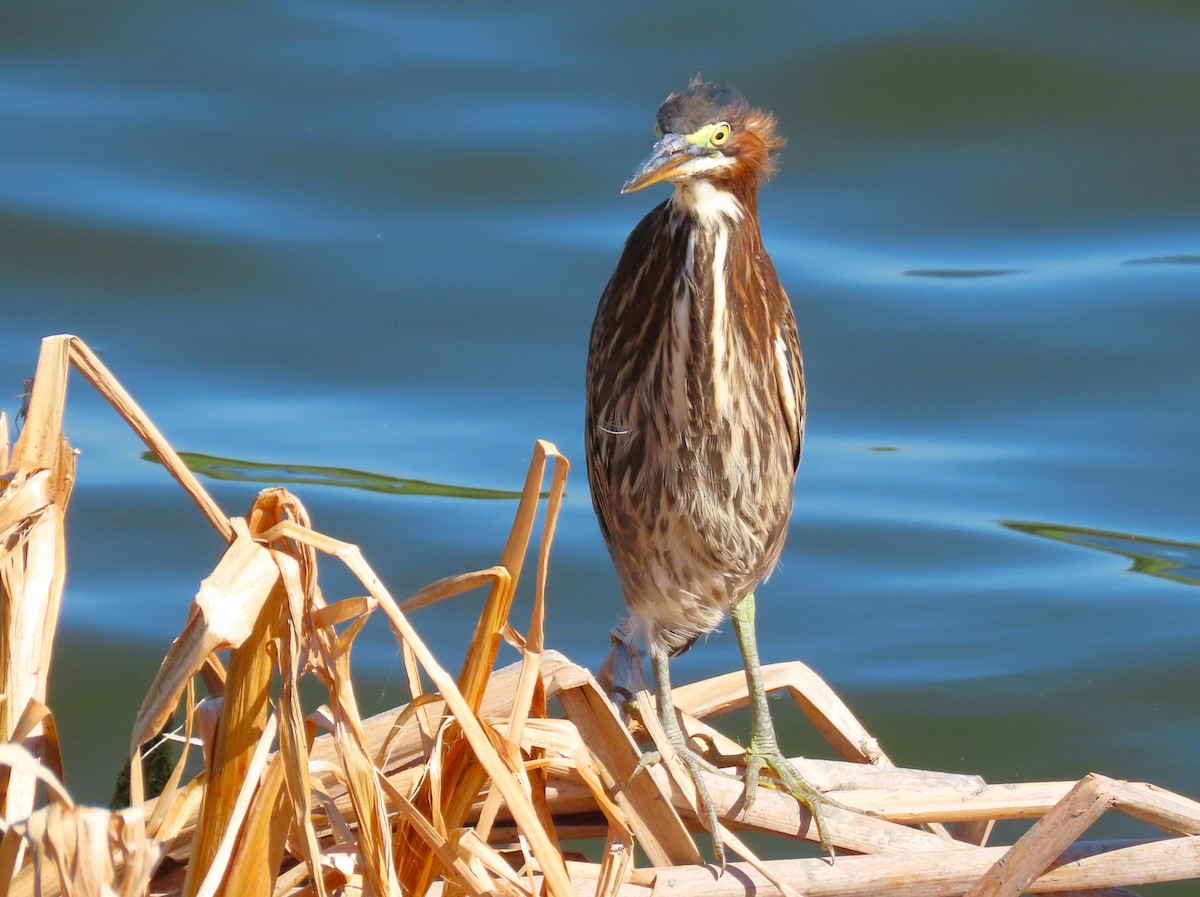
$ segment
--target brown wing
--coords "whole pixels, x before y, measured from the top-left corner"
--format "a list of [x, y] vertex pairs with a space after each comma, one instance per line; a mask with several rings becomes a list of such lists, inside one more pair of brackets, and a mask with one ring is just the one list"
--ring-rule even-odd
[[777, 388], [782, 409], [792, 439], [794, 467], [798, 468], [802, 450], [805, 422], [805, 388], [802, 357], [794, 315], [785, 295], [784, 302], [788, 312], [778, 321], [773, 342], [773, 352], [775, 359]]

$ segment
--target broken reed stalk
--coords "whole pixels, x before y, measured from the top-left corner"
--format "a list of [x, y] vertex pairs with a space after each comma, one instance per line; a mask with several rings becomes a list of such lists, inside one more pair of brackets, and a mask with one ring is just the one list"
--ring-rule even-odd
[[[277, 617], [283, 601], [282, 584], [278, 582], [260, 606], [259, 614], [247, 639], [232, 650], [217, 725], [205, 759], [207, 775], [195, 841], [184, 887], [184, 897], [195, 897], [211, 867], [233, 818], [233, 810], [247, 778], [256, 749], [266, 729], [270, 709], [272, 661], [267, 648], [277, 624]], [[263, 893], [269, 882], [250, 889], [249, 893]], [[259, 868], [266, 869], [266, 863], [259, 863]], [[268, 859], [256, 851], [257, 856]]]
[[[806, 777], [873, 815], [829, 813], [834, 841], [863, 856], [761, 862], [736, 835], [745, 828], [811, 839], [812, 822], [790, 797], [764, 788], [748, 813], [739, 784], [721, 776], [709, 777], [730, 846], [745, 858], [719, 877], [702, 860], [689, 832], [700, 829], [690, 782], [657, 767], [630, 778], [642, 750], [592, 675], [543, 646], [548, 560], [568, 464], [549, 443], [538, 442], [511, 532], [497, 567], [440, 580], [399, 606], [356, 548], [314, 531], [300, 502], [283, 489], [264, 489], [245, 518], [226, 518], [128, 394], [87, 347], [71, 336], [45, 340], [26, 428], [12, 452], [0, 433], [0, 601], [4, 612], [0, 664], [9, 700], [0, 703], [0, 721], [11, 744], [0, 744], [0, 776], [7, 775], [0, 855], [0, 896], [66, 893], [176, 894], [198, 897], [225, 894], [293, 897], [367, 891], [378, 894], [520, 895], [781, 894], [893, 897], [987, 897], [1083, 889], [1115, 897], [1123, 884], [1200, 877], [1200, 803], [1158, 789], [1090, 775], [1079, 782], [988, 786], [976, 777], [897, 768], [826, 684], [802, 663], [766, 667], [769, 688], [784, 688], [844, 761], [797, 761]], [[186, 748], [160, 798], [143, 804], [137, 762], [133, 774], [134, 806], [118, 813], [75, 807], [52, 771], [58, 752], [53, 718], [41, 700], [65, 571], [62, 518], [73, 481], [73, 453], [60, 432], [68, 362], [80, 369], [151, 448], [229, 545], [212, 574], [204, 580], [134, 724], [132, 753], [185, 703], [184, 738], [203, 737], [205, 770], [185, 783]], [[355, 638], [372, 612], [382, 610], [397, 641], [414, 700], [408, 707], [363, 720], [352, 687], [350, 657]], [[490, 593], [457, 679], [441, 667], [408, 620], [407, 612], [482, 586]], [[725, 750], [730, 744], [706, 719], [745, 701], [744, 679], [733, 674], [675, 690], [685, 725]], [[521, 635], [509, 618], [532, 533], [547, 465], [553, 465], [529, 626]], [[1125, 845], [1078, 842], [1088, 824], [1115, 808], [1176, 836]], [[318, 552], [344, 563], [369, 594], [327, 603], [317, 583]], [[981, 847], [996, 818], [1042, 818], [1011, 848]], [[564, 859], [559, 835], [605, 838], [604, 855], [598, 864]], [[304, 718], [296, 689], [306, 675], [326, 689], [329, 706]], [[494, 671], [501, 638], [518, 649], [517, 664]], [[214, 696], [197, 706], [192, 696], [198, 676]], [[151, 879], [164, 854], [184, 866]], [[637, 697], [651, 733], [655, 719], [643, 687]], [[642, 846], [651, 868], [635, 868], [634, 840]], [[51, 803], [31, 813], [35, 789], [41, 787]], [[547, 702], [556, 698], [566, 717], [549, 719]]]
[[[0, 701], [0, 735], [7, 741], [25, 742], [37, 756], [43, 754], [38, 740], [48, 735], [55, 751], [55, 738], [40, 725], [18, 735], [17, 727], [31, 705], [44, 705], [66, 571], [64, 519], [74, 481], [75, 453], [61, 433], [66, 394], [68, 345], [64, 339], [53, 339], [44, 344], [38, 362], [34, 387], [28, 401], [25, 426], [11, 453], [10, 466], [1, 472], [6, 483], [0, 501], [0, 678], [4, 700]], [[36, 781], [23, 771], [13, 770], [8, 777], [0, 809], [9, 819], [27, 816], [34, 807]]]

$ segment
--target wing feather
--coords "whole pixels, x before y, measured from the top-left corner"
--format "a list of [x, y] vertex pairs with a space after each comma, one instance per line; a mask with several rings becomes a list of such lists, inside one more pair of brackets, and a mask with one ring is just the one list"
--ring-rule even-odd
[[774, 340], [774, 352], [777, 389], [785, 420], [792, 438], [794, 467], [798, 468], [802, 450], [805, 421], [805, 390], [802, 357], [796, 328], [793, 316], [789, 314], [777, 327]]

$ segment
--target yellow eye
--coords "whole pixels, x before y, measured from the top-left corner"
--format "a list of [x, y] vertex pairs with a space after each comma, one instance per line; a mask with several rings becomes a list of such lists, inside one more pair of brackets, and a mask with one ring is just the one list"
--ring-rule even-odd
[[716, 125], [710, 136], [709, 141], [712, 146], [717, 147], [723, 146], [727, 141], [731, 134], [731, 129], [729, 124], [724, 121]]

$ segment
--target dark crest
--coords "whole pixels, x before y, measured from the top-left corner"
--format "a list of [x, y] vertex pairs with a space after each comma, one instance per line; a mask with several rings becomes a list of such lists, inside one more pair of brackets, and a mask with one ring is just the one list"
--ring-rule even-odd
[[738, 117], [746, 111], [747, 105], [741, 93], [735, 89], [710, 82], [704, 82], [694, 78], [686, 90], [671, 94], [658, 109], [657, 124], [663, 133], [690, 134], [706, 124]]

